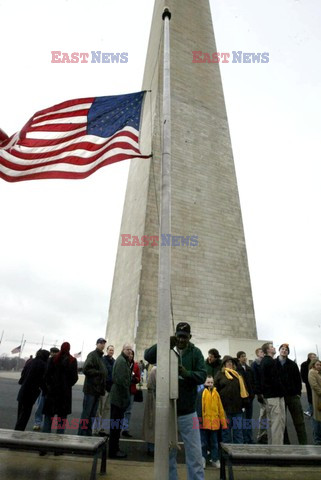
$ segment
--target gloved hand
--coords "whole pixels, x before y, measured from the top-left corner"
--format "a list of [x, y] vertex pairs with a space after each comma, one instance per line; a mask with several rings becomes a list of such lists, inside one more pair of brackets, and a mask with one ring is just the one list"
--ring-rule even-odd
[[188, 375], [188, 371], [183, 365], [179, 365], [179, 375], [184, 378], [186, 378]]

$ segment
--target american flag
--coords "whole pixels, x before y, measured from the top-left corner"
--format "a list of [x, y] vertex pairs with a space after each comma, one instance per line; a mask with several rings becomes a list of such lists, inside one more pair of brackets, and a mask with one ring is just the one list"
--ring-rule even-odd
[[139, 146], [139, 133], [143, 101], [145, 92], [138, 92], [129, 94], [103, 97], [77, 99], [64, 102], [36, 113], [20, 131], [8, 139], [3, 131], [0, 137], [0, 178], [10, 182], [27, 180], [57, 178], [74, 179], [85, 178], [103, 166], [123, 160], [135, 158], [149, 158], [151, 155], [142, 155]]
[[17, 346], [19, 347], [14, 348], [11, 352], [13, 354], [22, 352], [21, 351], [21, 345]]

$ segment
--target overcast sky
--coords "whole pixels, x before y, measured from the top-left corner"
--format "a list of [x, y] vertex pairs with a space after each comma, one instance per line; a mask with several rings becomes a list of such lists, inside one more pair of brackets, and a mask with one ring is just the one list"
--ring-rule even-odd
[[[321, 69], [319, 59], [321, 47], [321, 9], [319, 0], [211, 0], [211, 5], [218, 52], [268, 52], [270, 61], [265, 64], [220, 64], [240, 194], [259, 339], [272, 338], [277, 346], [286, 340], [295, 349], [300, 363], [307, 353], [321, 347], [321, 300], [319, 275], [321, 270], [320, 185]], [[103, 168], [85, 180], [73, 181], [44, 180], [9, 184], [0, 179], [0, 335], [4, 331], [0, 355], [19, 345], [23, 333], [26, 340], [24, 355], [35, 353], [44, 338], [45, 348], [65, 340], [70, 342], [72, 353], [80, 351], [84, 342], [84, 355], [93, 349], [97, 338], [104, 336], [129, 163], [123, 162]], [[21, 128], [35, 112], [68, 99], [128, 93], [141, 89], [154, 0], [38, 0], [0, 0], [0, 51], [1, 73], [0, 126], [10, 136]], [[51, 50], [66, 52], [128, 52], [128, 64], [51, 64]]]

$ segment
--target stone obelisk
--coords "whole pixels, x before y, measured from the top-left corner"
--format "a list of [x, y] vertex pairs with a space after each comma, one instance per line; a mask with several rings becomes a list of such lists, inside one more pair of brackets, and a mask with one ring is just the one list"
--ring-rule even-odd
[[[219, 63], [193, 63], [193, 50], [212, 54], [216, 50], [209, 0], [156, 0], [152, 23], [142, 89], [151, 90], [145, 101], [143, 150], [148, 153], [151, 138], [153, 156], [151, 160], [131, 160], [107, 324], [107, 339], [120, 351], [122, 344], [128, 341], [135, 344], [137, 361], [143, 357], [144, 349], [156, 342], [156, 332], [158, 297], [158, 246], [122, 245], [122, 235], [134, 236], [158, 236], [159, 230], [160, 178], [162, 103], [162, 38], [163, 32], [162, 11], [167, 4], [173, 16], [170, 23], [171, 33], [172, 182], [172, 235], [185, 238], [190, 245], [182, 245], [182, 239], [174, 241], [180, 245], [171, 247], [172, 274], [171, 279], [173, 322], [187, 321], [191, 324], [193, 339], [197, 345], [206, 341], [214, 343], [225, 338], [239, 338], [256, 339], [257, 335], [242, 218], [226, 110], [219, 67]], [[197, 237], [193, 247], [186, 237]]]

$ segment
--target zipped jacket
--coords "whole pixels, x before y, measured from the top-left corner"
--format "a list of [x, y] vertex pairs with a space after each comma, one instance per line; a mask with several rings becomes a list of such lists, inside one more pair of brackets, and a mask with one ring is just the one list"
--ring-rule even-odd
[[[180, 358], [181, 364], [184, 368], [184, 377], [179, 376], [179, 397], [177, 401], [177, 416], [186, 415], [195, 412], [196, 408], [197, 390], [197, 385], [201, 385], [205, 382], [207, 373], [206, 371], [204, 358], [201, 351], [193, 344], [189, 342], [188, 346], [183, 350]], [[157, 345], [153, 345], [153, 346], [145, 350], [145, 355], [144, 357], [147, 362], [152, 364], [156, 364], [157, 350]]]

